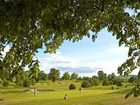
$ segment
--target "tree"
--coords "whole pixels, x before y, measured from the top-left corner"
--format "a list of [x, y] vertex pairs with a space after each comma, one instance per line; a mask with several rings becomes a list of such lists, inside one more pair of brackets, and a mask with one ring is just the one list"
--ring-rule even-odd
[[108, 79], [111, 84], [115, 84], [115, 81], [117, 77], [116, 77], [115, 73], [111, 73], [113, 74], [109, 74], [107, 78], [108, 78]]
[[133, 84], [136, 80], [136, 77], [130, 77], [128, 80], [128, 82]]
[[104, 81], [103, 79], [102, 85], [105, 86], [110, 85], [110, 84], [108, 80], [109, 79], [105, 79]]
[[71, 79], [76, 79], [77, 81], [78, 77], [78, 74], [76, 73], [72, 73], [71, 75]]
[[17, 74], [15, 76], [15, 84], [18, 86], [23, 86], [23, 83], [25, 79], [25, 72], [22, 68], [22, 70], [19, 70]]
[[81, 87], [84, 88], [88, 88], [92, 86], [92, 85], [89, 81], [85, 80], [81, 83]]
[[3, 84], [1, 84], [5, 87], [8, 87], [9, 85], [9, 81], [5, 79], [3, 80]]
[[48, 76], [44, 71], [40, 71], [38, 75], [38, 80], [43, 80], [43, 81], [47, 80]]
[[123, 81], [119, 78], [117, 78], [116, 81], [116, 85], [119, 86], [123, 86], [123, 82], [122, 84]]
[[100, 81], [102, 81], [106, 79], [107, 78], [106, 74], [102, 71], [98, 71], [98, 77]]
[[65, 72], [62, 77], [62, 79], [67, 80], [71, 79], [70, 78], [70, 74], [67, 72]]
[[31, 85], [31, 81], [29, 79], [25, 79], [23, 82], [23, 87], [30, 87]]
[[84, 79], [82, 77], [78, 77], [79, 82], [80, 81]]
[[115, 73], [110, 74], [108, 76], [108, 80], [111, 81], [115, 79], [116, 77]]
[[94, 76], [96, 75], [92, 76], [93, 79], [98, 79], [98, 76]]
[[97, 79], [92, 79], [93, 83], [92, 81], [92, 86], [98, 86], [100, 83], [101, 82]]
[[60, 74], [59, 70], [58, 70], [54, 68], [53, 67], [50, 71], [49, 76], [48, 74], [49, 79], [53, 81], [54, 82], [60, 78]]
[[[44, 44], [46, 48], [45, 52], [50, 53], [55, 52], [62, 43], [66, 40], [70, 40], [74, 42], [81, 40], [85, 36], [92, 38], [94, 42], [97, 37], [99, 31], [105, 28], [115, 36], [118, 41], [119, 41], [119, 45], [124, 45], [130, 48], [128, 54], [129, 58], [118, 68], [118, 73], [127, 75], [140, 66], [140, 59], [139, 55], [140, 47], [140, 30], [139, 26], [140, 22], [140, 13], [137, 11], [140, 9], [139, 0], [110, 0], [112, 1], [104, 0], [56, 0], [52, 1], [44, 0], [37, 0], [39, 1], [31, 0], [30, 1], [24, 0], [18, 0], [20, 1], [12, 0], [1, 0], [0, 3], [0, 53], [2, 52], [7, 45], [10, 46], [10, 50], [6, 54], [6, 56], [0, 55], [0, 66], [2, 73], [0, 75], [4, 75], [5, 67], [9, 74], [19, 70], [18, 67], [24, 67], [29, 66], [29, 71], [31, 66], [35, 66], [34, 63], [39, 61], [32, 59], [36, 53], [38, 48], [42, 48]], [[131, 15], [126, 9], [129, 9], [135, 12]], [[140, 79], [140, 70], [138, 76]], [[137, 88], [140, 86], [138, 82]], [[93, 34], [90, 33], [91, 30]]]

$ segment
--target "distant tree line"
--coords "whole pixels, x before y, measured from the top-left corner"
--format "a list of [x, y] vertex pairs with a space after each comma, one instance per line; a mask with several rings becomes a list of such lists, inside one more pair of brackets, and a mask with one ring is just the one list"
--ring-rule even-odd
[[[84, 88], [88, 88], [94, 86], [102, 85], [103, 86], [113, 85], [122, 86], [124, 81], [125, 81], [129, 83], [135, 84], [136, 78], [137, 77], [131, 77], [127, 79], [125, 79], [125, 80], [120, 77], [115, 75], [115, 73], [110, 74], [108, 75], [102, 71], [98, 71], [97, 76], [87, 77], [82, 77], [78, 76], [78, 74], [77, 73], [73, 73], [71, 74], [68, 72], [64, 72], [64, 73], [61, 77], [60, 74], [60, 70], [56, 69], [57, 68], [52, 68], [48, 74], [43, 71], [38, 70], [38, 73], [33, 75], [32, 75], [31, 71], [26, 71], [22, 70], [21, 72], [21, 69], [19, 74], [18, 72], [18, 74], [13, 77], [15, 78], [10, 78], [10, 76], [7, 76], [7, 78], [0, 78], [0, 84], [4, 86], [5, 87], [7, 87], [9, 84], [9, 82], [15, 82], [16, 86], [30, 87], [30, 86], [35, 84], [36, 83], [40, 81], [44, 81], [51, 80], [53, 82], [55, 82], [57, 80], [76, 80], [81, 82], [81, 87]], [[74, 88], [73, 84], [68, 88], [72, 89]]]
[[70, 74], [69, 72], [65, 72], [61, 78], [60, 75], [60, 70], [56, 69], [57, 68], [52, 68], [48, 74], [43, 71], [38, 70], [36, 74], [32, 74], [32, 71], [28, 71], [20, 70], [20, 73], [17, 73], [17, 75], [15, 75], [12, 79], [10, 75], [6, 75], [5, 78], [0, 77], [0, 85], [4, 85], [2, 86], [6, 87], [8, 86], [10, 82], [14, 82], [16, 85], [17, 86], [29, 87], [40, 81], [52, 80], [52, 82], [55, 82], [57, 80], [73, 80], [73, 79], [77, 80], [78, 79], [78, 75], [79, 74], [75, 73]]

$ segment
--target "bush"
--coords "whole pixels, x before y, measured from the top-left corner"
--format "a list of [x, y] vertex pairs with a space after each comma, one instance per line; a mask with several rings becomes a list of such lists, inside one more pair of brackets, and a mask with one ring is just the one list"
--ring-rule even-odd
[[81, 83], [81, 87], [86, 88], [88, 88], [92, 86], [92, 84], [88, 81], [86, 80]]
[[9, 85], [9, 80], [8, 82], [5, 78], [5, 80], [3, 80], [3, 85], [4, 87], [8, 87]]
[[29, 82], [31, 82], [31, 85], [35, 85], [36, 81], [37, 80], [33, 79]]
[[92, 82], [93, 80], [92, 85], [94, 86], [98, 86], [100, 83], [101, 82], [97, 79], [93, 79]]
[[21, 80], [16, 80], [15, 83], [17, 86], [23, 86], [23, 81]]
[[107, 80], [103, 80], [102, 85], [105, 86], [110, 85], [109, 81]]
[[23, 87], [30, 87], [31, 85], [31, 84], [30, 80], [26, 79], [25, 79], [23, 83]]
[[117, 81], [116, 85], [119, 86], [123, 86], [122, 81]]
[[70, 84], [69, 86], [69, 90], [73, 90], [76, 89], [76, 85], [74, 84]]

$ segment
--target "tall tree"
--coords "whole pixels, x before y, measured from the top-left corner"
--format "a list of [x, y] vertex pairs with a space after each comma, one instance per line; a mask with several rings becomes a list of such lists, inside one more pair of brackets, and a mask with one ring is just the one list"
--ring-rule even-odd
[[106, 80], [107, 76], [106, 75], [103, 71], [98, 71], [98, 77], [100, 81]]
[[43, 80], [43, 81], [47, 80], [48, 76], [44, 71], [40, 71], [38, 75], [38, 80]]
[[110, 84], [115, 84], [115, 81], [117, 77], [116, 77], [115, 73], [111, 73], [113, 74], [109, 74], [107, 78], [108, 78], [108, 80], [112, 83]]
[[[38, 48], [42, 48], [43, 44], [46, 48], [45, 53], [50, 53], [55, 52], [58, 47], [66, 40], [70, 40], [74, 42], [80, 40], [85, 36], [92, 37], [94, 42], [97, 35], [97, 33], [101, 30], [105, 28], [114, 35], [119, 42], [119, 45], [124, 45], [129, 47], [128, 57], [129, 56], [128, 60], [121, 65], [118, 69], [119, 73], [127, 75], [140, 66], [140, 30], [139, 26], [140, 22], [140, 14], [138, 10], [140, 9], [140, 0], [53, 0], [53, 2], [50, 0], [1, 0], [0, 3], [0, 52], [2, 52], [7, 45], [10, 46], [10, 50], [6, 54], [6, 56], [2, 56], [0, 53], [0, 69], [3, 73], [6, 67], [9, 74], [13, 72], [18, 71], [18, 67], [24, 67], [28, 65], [31, 70], [30, 65], [34, 65], [36, 61], [32, 58], [36, 53]], [[131, 15], [126, 9], [129, 9], [135, 12]], [[140, 79], [140, 71], [139, 71], [137, 80], [140, 82], [139, 77]], [[139, 89], [139, 82], [135, 88]], [[89, 33], [89, 30], [92, 31], [93, 35]]]
[[53, 81], [54, 82], [60, 78], [60, 74], [59, 70], [58, 70], [54, 68], [53, 67], [50, 71], [49, 76], [48, 74], [49, 79]]
[[70, 78], [70, 74], [67, 72], [65, 72], [62, 77], [62, 79], [67, 80], [71, 79]]

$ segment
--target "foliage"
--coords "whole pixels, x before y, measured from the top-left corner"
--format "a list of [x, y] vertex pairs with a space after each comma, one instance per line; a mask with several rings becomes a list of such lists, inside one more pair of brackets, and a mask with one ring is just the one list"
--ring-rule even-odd
[[23, 80], [18, 79], [18, 80], [15, 81], [16, 85], [19, 86], [23, 86]]
[[83, 79], [82, 77], [78, 77], [78, 79], [79, 81]]
[[107, 78], [106, 74], [102, 71], [98, 71], [98, 77], [100, 81], [102, 81], [106, 79]]
[[92, 86], [98, 86], [100, 83], [101, 82], [97, 79], [92, 79], [93, 83], [92, 81]]
[[76, 73], [72, 73], [71, 75], [71, 79], [78, 79], [78, 74]]
[[[36, 78], [39, 67], [35, 65], [38, 64], [38, 60], [33, 59], [34, 55], [38, 52], [38, 48], [43, 48], [43, 44], [46, 49], [45, 52], [47, 53], [51, 53], [55, 52], [64, 41], [65, 40], [70, 40], [74, 42], [81, 40], [85, 36], [92, 38], [94, 42], [97, 37], [97, 33], [101, 30], [105, 28], [114, 35], [119, 42], [119, 45], [124, 45], [130, 48], [128, 54], [129, 58], [118, 68], [118, 73], [127, 75], [140, 66], [140, 30], [139, 26], [140, 22], [140, 14], [138, 10], [140, 9], [139, 0], [110, 0], [112, 1], [104, 0], [54, 0], [53, 2], [50, 0], [18, 0], [20, 1], [14, 0], [1, 0], [0, 3], [0, 64], [0, 77], [5, 78], [5, 76], [16, 75], [19, 70], [27, 66], [33, 75], [30, 76]], [[10, 50], [6, 53], [6, 57], [2, 55], [2, 52], [6, 46], [10, 46]], [[126, 9], [132, 10], [135, 14], [130, 14]], [[89, 29], [92, 33], [94, 34], [90, 34]]]
[[88, 88], [92, 86], [90, 82], [86, 80], [85, 80], [81, 83], [81, 87], [84, 88]]
[[48, 79], [48, 75], [43, 71], [40, 71], [38, 75], [38, 80], [43, 80], [44, 81]]
[[62, 79], [67, 80], [71, 79], [70, 78], [70, 74], [67, 72], [65, 72], [62, 77]]
[[133, 84], [134, 83], [136, 82], [136, 77], [130, 77], [128, 80], [128, 82]]
[[123, 81], [122, 80], [118, 78], [117, 80], [116, 78], [116, 85], [119, 86], [123, 86], [123, 82], [122, 84]]
[[114, 84], [116, 84], [116, 80], [117, 76], [116, 77], [115, 73], [111, 73], [113, 74], [109, 74], [107, 78], [110, 84], [116, 85]]
[[135, 81], [136, 81], [136, 86], [130, 91], [126, 94], [125, 98], [127, 98], [132, 95], [135, 97], [139, 96], [140, 94], [140, 72], [139, 72], [137, 77]]
[[60, 74], [59, 70], [58, 70], [54, 68], [53, 67], [50, 71], [49, 76], [48, 74], [48, 78], [54, 82], [60, 78]]
[[76, 85], [74, 84], [70, 84], [69, 86], [69, 90], [73, 90], [76, 89]]
[[8, 87], [9, 85], [9, 81], [5, 79], [3, 81], [3, 85], [4, 87]]
[[23, 87], [30, 87], [31, 85], [31, 81], [29, 79], [25, 79], [23, 82]]
[[108, 80], [111, 81], [115, 79], [116, 79], [116, 77], [115, 73], [110, 74], [108, 76]]
[[109, 81], [106, 79], [104, 81], [103, 79], [102, 85], [105, 86], [110, 85]]

